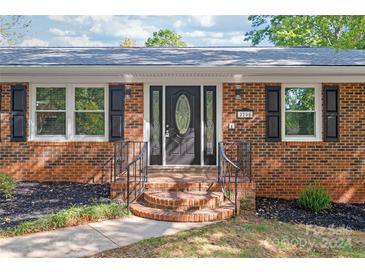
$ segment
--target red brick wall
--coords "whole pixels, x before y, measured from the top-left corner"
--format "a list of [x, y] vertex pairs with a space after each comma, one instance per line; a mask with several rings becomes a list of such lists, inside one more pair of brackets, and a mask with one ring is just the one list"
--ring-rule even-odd
[[[29, 93], [27, 90], [27, 135], [28, 137], [26, 142], [10, 142], [10, 109], [11, 83], [0, 83], [1, 93], [1, 113], [0, 120], [1, 124], [0, 141], [0, 172], [4, 172], [12, 174], [17, 180], [28, 181], [59, 181], [82, 182], [96, 182], [105, 181], [109, 178], [110, 170], [110, 166], [107, 162], [112, 156], [113, 148], [113, 144], [109, 142], [47, 142], [29, 141]], [[131, 140], [143, 140], [143, 84], [131, 84], [132, 91], [130, 98], [125, 100], [125, 138]]]
[[[224, 140], [248, 140], [252, 142], [252, 175], [257, 187], [257, 196], [285, 198], [291, 199], [297, 197], [299, 192], [310, 182], [319, 182], [329, 190], [334, 200], [338, 202], [348, 202], [361, 203], [365, 202], [365, 83], [347, 84], [340, 84], [340, 142], [265, 142], [265, 83], [241, 83], [243, 93], [240, 100], [235, 100], [235, 84], [225, 83], [223, 87], [223, 134]], [[247, 108], [254, 110], [254, 119], [236, 119], [236, 109]], [[228, 129], [228, 122], [235, 122], [235, 129]]]

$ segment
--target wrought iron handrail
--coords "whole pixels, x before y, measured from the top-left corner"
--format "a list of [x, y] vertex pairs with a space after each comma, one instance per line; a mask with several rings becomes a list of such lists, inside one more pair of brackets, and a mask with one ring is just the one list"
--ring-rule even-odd
[[[219, 155], [218, 160], [218, 183], [219, 183], [225, 199], [229, 201], [234, 205], [235, 209], [236, 216], [238, 212], [238, 184], [240, 179], [244, 180], [245, 179], [251, 181], [251, 146], [249, 142], [238, 141], [236, 142], [219, 142], [219, 147], [218, 151]], [[228, 157], [226, 151], [232, 152]], [[232, 195], [232, 187], [234, 188]]]
[[145, 188], [145, 184], [148, 180], [148, 142], [127, 141], [123, 141], [116, 144], [114, 154], [114, 182], [120, 179], [126, 179], [124, 180], [120, 180], [126, 183], [125, 193], [124, 197], [128, 207], [133, 202], [139, 198], [144, 192]]

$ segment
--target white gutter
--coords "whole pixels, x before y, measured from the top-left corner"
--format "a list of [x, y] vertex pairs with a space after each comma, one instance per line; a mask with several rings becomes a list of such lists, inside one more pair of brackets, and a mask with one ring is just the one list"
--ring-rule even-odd
[[234, 67], [171, 66], [77, 66], [0, 66], [0, 82], [43, 82], [47, 83], [54, 82], [83, 82], [87, 83], [98, 82], [128, 82], [126, 81], [157, 83], [163, 79], [164, 81], [177, 82], [191, 81], [191, 79], [198, 79], [202, 82], [206, 83], [215, 82], [235, 82], [238, 74], [241, 82], [299, 82], [303, 83], [344, 82], [365, 82], [365, 67], [349, 66], [306, 66], [302, 67], [294, 66]]

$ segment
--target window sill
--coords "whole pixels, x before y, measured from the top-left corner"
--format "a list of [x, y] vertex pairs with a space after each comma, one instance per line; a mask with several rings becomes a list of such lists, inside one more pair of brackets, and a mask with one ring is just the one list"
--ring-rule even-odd
[[282, 142], [292, 143], [305, 142], [303, 143], [312, 142], [322, 142], [324, 141], [320, 138], [284, 138], [283, 137]]
[[67, 137], [57, 136], [49, 136], [45, 137], [34, 137], [29, 139], [30, 142], [109, 142], [108, 138], [104, 137], [81, 137], [69, 139], [65, 138]]

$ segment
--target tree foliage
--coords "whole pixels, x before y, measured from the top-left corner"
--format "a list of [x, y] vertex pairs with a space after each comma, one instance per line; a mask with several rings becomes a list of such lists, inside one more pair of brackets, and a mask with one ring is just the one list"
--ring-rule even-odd
[[291, 88], [285, 90], [285, 111], [289, 111], [285, 115], [285, 133], [288, 135], [314, 135], [314, 117], [315, 119], [314, 112], [309, 112], [315, 110], [315, 103], [314, 88], [307, 88], [303, 89], [299, 88]]
[[146, 40], [145, 45], [147, 47], [185, 47], [186, 45], [187, 44], [183, 41], [181, 36], [177, 34], [173, 31], [168, 29], [162, 29], [157, 32], [154, 32], [152, 36]]
[[257, 45], [263, 42], [271, 42], [276, 46], [294, 46], [317, 47], [347, 48], [352, 49], [365, 49], [365, 16], [261, 16], [248, 16], [253, 29], [246, 33], [245, 41], [251, 41], [252, 45]]
[[76, 127], [76, 134], [83, 135], [104, 135], [104, 131], [105, 123], [104, 119], [105, 115], [104, 112], [96, 112], [99, 111], [104, 110], [104, 88], [75, 88], [75, 109], [81, 111], [89, 111], [87, 112], [80, 112], [76, 113], [75, 119]]
[[130, 48], [136, 47], [136, 42], [131, 38], [130, 37], [123, 39], [120, 43], [120, 45], [121, 47]]
[[31, 24], [31, 20], [24, 16], [14, 15], [12, 16], [0, 16], [0, 45], [8, 45], [10, 46], [15, 44], [24, 34], [27, 31]]

